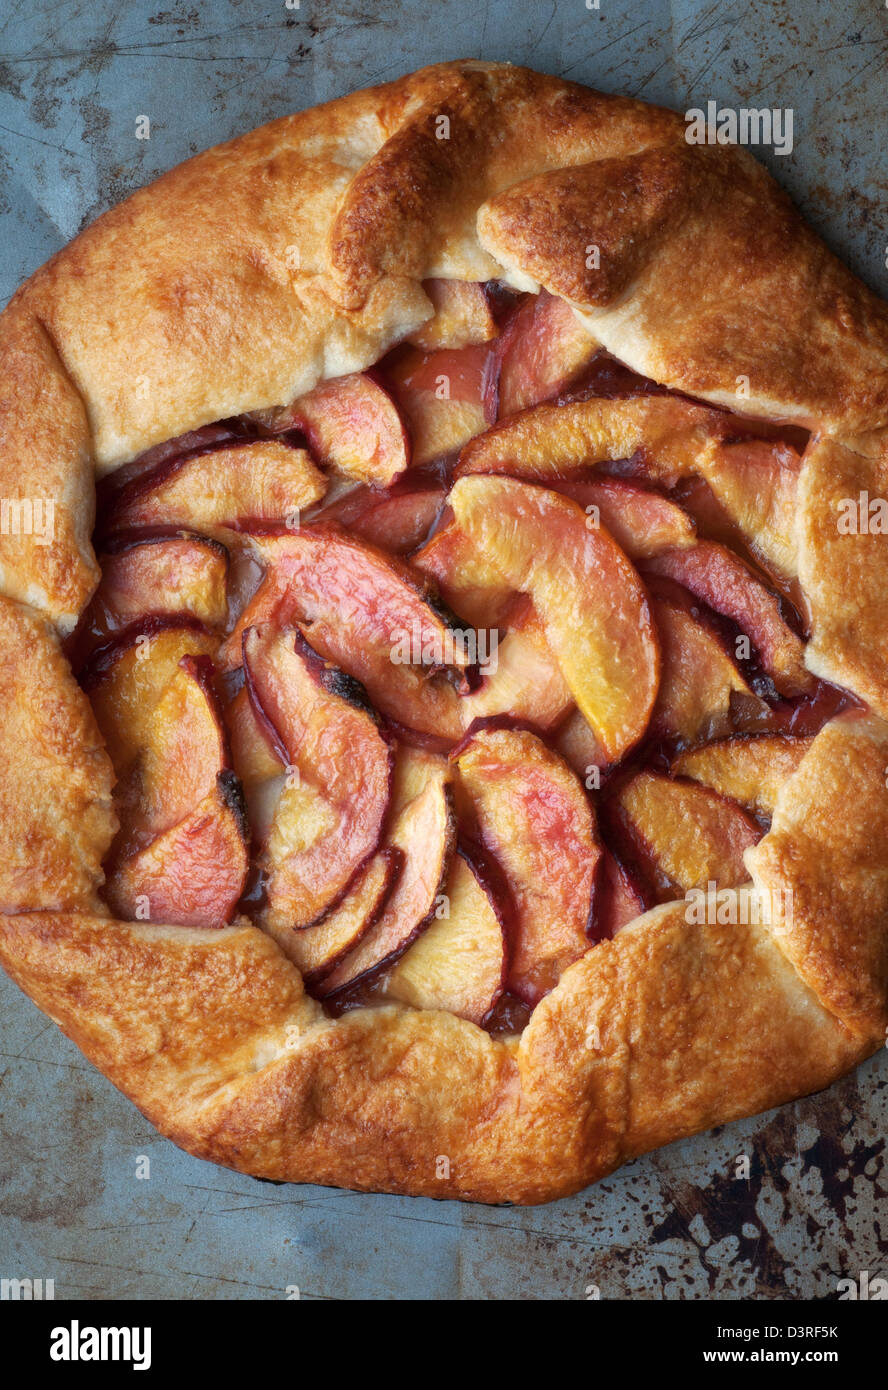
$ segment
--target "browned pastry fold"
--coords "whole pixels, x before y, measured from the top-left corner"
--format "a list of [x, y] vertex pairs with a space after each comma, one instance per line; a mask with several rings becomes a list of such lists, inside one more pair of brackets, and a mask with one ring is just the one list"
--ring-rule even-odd
[[333, 1023], [303, 994], [298, 974], [268, 938], [246, 925], [214, 933], [122, 923], [78, 915], [26, 914], [0, 919], [0, 956], [6, 969], [162, 1131], [199, 1156], [264, 1177], [488, 1201], [536, 1202], [577, 1190], [636, 1154], [690, 1133], [819, 1088], [867, 1054], [867, 1044], [824, 1010], [785, 959], [767, 929], [748, 925], [688, 926], [680, 903], [659, 908], [576, 964], [538, 1008], [518, 1045], [492, 1039], [477, 1027], [444, 1013], [383, 1008], [354, 1010]]
[[755, 882], [773, 902], [778, 944], [827, 1009], [861, 1035], [884, 1040], [888, 1026], [888, 931], [885, 924], [888, 899], [888, 725], [873, 717], [850, 715], [832, 721], [821, 732], [794, 775], [781, 787], [770, 831], [744, 858]]
[[[639, 371], [670, 386], [750, 414], [788, 419], [836, 431], [888, 424], [888, 310], [824, 246], [761, 167], [744, 150], [689, 146], [682, 143], [573, 168], [519, 183], [481, 208], [478, 225], [482, 244], [507, 267], [514, 266], [586, 311], [589, 328], [614, 354]], [[599, 268], [586, 269], [591, 247], [598, 248]]]
[[114, 773], [89, 702], [74, 679], [47, 620], [7, 599], [0, 599], [0, 896], [0, 913], [45, 909], [95, 911], [100, 907], [96, 890], [103, 880], [101, 865], [118, 824], [110, 802]]
[[881, 714], [888, 718], [888, 623], [885, 619], [888, 588], [888, 531], [884, 531], [888, 509], [888, 431], [879, 431], [863, 445], [867, 453], [830, 438], [815, 439], [804, 458], [799, 481], [797, 523], [801, 581], [811, 610], [812, 634], [805, 658], [816, 674], [855, 690]]

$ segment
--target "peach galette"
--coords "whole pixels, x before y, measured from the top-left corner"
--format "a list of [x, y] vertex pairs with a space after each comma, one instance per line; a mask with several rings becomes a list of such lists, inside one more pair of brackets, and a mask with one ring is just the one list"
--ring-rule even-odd
[[515, 1033], [567, 968], [653, 905], [746, 882], [743, 854], [763, 837], [773, 806], [760, 787], [766, 774], [776, 788], [795, 771], [817, 731], [855, 700], [806, 669], [804, 615], [790, 538], [803, 442], [798, 429], [769, 428], [660, 389], [610, 359], [561, 298], [444, 278], [424, 282], [435, 315], [369, 371], [327, 380], [287, 406], [228, 421], [156, 448], [110, 475], [100, 486], [96, 533], [101, 580], [66, 648], [114, 765], [117, 832], [106, 859], [102, 898], [120, 918], [217, 929], [243, 916], [270, 934], [329, 1011], [386, 1000], [449, 1011], [489, 1030]]
[[516, 69], [450, 64], [274, 125], [183, 167], [96, 224], [22, 289], [2, 319], [0, 471], [17, 519], [50, 514], [54, 535], [9, 525], [0, 539], [0, 669], [4, 685], [0, 955], [6, 968], [163, 1130], [192, 1151], [262, 1176], [492, 1200], [538, 1201], [573, 1190], [653, 1145], [822, 1086], [880, 1045], [888, 1017], [888, 652], [877, 612], [888, 556], [876, 527], [840, 525], [844, 499], [877, 498], [888, 481], [888, 312], [819, 245], [760, 169], [735, 150], [689, 150], [678, 117]]

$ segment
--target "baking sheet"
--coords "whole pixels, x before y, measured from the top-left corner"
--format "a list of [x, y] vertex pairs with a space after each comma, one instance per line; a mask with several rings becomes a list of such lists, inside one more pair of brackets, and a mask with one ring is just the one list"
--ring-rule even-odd
[[[632, 1298], [835, 1298], [839, 1277], [888, 1274], [885, 1149], [888, 1069], [884, 1052], [824, 1094], [658, 1151], [577, 1197], [536, 1209], [501, 1208], [270, 1185], [191, 1159], [163, 1140], [32, 1004], [0, 975], [0, 1275], [55, 1279], [55, 1297], [277, 1299], [297, 1285], [302, 1298], [467, 1299]], [[505, 59], [684, 110], [714, 100], [721, 106], [792, 107], [795, 118], [792, 154], [759, 153], [828, 241], [873, 288], [888, 296], [887, 9], [870, 0], [832, 6], [757, 0], [713, 4], [567, 0], [302, 0], [297, 8], [254, 0], [158, 0], [157, 8], [127, 0], [4, 0], [0, 15], [0, 303], [36, 267], [103, 209], [194, 152], [280, 115], [433, 61], [468, 56]], [[136, 140], [137, 117], [150, 116], [151, 140]]]

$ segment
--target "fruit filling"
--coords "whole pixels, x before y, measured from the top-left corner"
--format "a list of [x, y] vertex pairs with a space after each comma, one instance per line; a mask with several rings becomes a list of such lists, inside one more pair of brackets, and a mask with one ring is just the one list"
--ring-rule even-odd
[[823, 724], [854, 700], [805, 668], [806, 614], [793, 538], [794, 495], [806, 436], [691, 400], [640, 377], [602, 351], [565, 301], [488, 284], [427, 281], [432, 317], [369, 371], [325, 381], [292, 403], [204, 427], [146, 453], [100, 483], [95, 541], [102, 579], [67, 649], [91, 702], [115, 768], [119, 829], [105, 864], [107, 906], [125, 919], [213, 929], [244, 917], [272, 936], [328, 1011], [384, 1004], [448, 1011], [499, 1034], [519, 1033], [539, 1002], [584, 955], [656, 904], [747, 881], [743, 855], [767, 831], [777, 798]]

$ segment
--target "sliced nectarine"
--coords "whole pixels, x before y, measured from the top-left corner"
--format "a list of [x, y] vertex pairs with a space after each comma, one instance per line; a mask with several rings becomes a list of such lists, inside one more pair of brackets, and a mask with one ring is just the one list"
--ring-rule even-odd
[[800, 463], [799, 455], [789, 445], [761, 440], [751, 440], [747, 442], [717, 445], [705, 459], [701, 471], [716, 497], [762, 561], [786, 578], [798, 575], [798, 552], [795, 534], [796, 496]]
[[468, 476], [457, 481], [448, 498], [457, 522], [486, 558], [491, 570], [513, 589], [528, 594], [545, 627], [546, 637], [574, 698], [610, 759], [620, 757], [643, 735], [655, 699], [659, 677], [659, 647], [645, 591], [634, 568], [604, 528], [588, 529], [585, 515], [575, 503], [544, 488], [498, 477]]
[[641, 887], [629, 870], [609, 849], [604, 849], [595, 894], [595, 935], [600, 940], [613, 938], [620, 930], [644, 912], [647, 906]]
[[420, 1009], [443, 1009], [480, 1025], [503, 992], [507, 965], [505, 918], [485, 879], [464, 850], [453, 856], [444, 889], [445, 915], [433, 920], [395, 965], [384, 986], [384, 994]]
[[461, 734], [457, 692], [447, 677], [434, 674], [440, 667], [466, 667], [471, 653], [430, 603], [417, 575], [395, 559], [332, 528], [307, 527], [295, 533], [251, 538], [267, 569], [264, 581], [240, 618], [225, 650], [228, 664], [239, 664], [237, 645], [246, 627], [268, 622], [278, 625], [304, 624], [310, 643], [328, 660], [360, 679], [376, 708], [405, 728], [452, 744]]
[[564, 969], [584, 954], [591, 944], [588, 936], [595, 874], [600, 852], [593, 811], [575, 774], [541, 740], [527, 730], [481, 729], [455, 753], [462, 792], [470, 802], [475, 831], [486, 851], [497, 861], [506, 876], [515, 903], [515, 929], [507, 988], [527, 1002], [535, 1003], [555, 985]]
[[286, 764], [286, 758], [282, 756], [276, 738], [270, 733], [266, 721], [258, 718], [249, 697], [248, 690], [244, 686], [239, 689], [225, 710], [225, 719], [230, 738], [232, 763], [243, 783], [267, 781], [282, 774]]
[[694, 544], [696, 538], [695, 527], [691, 518], [680, 506], [657, 493], [621, 479], [601, 477], [582, 481], [557, 483], [555, 490], [577, 502], [582, 508], [591, 527], [602, 524], [631, 559], [648, 558], [668, 548], [681, 548]]
[[753, 693], [721, 641], [694, 616], [679, 605], [668, 600], [653, 598], [652, 603], [662, 654], [662, 667], [659, 691], [651, 720], [652, 729], [660, 736], [678, 738], [690, 742], [702, 737], [713, 737], [730, 731], [731, 698], [734, 691], [755, 700]]
[[154, 708], [146, 729], [146, 742], [142, 749], [138, 767], [139, 799], [131, 826], [132, 833], [144, 841], [157, 835], [183, 820], [211, 791], [217, 777], [230, 763], [227, 739], [220, 706], [212, 685], [213, 667], [209, 657], [185, 656]]
[[394, 554], [408, 554], [423, 543], [435, 522], [444, 500], [445, 490], [441, 484], [425, 477], [409, 487], [393, 487], [383, 492], [360, 485], [318, 513], [314, 520], [321, 522], [334, 521], [359, 538]]
[[431, 775], [423, 789], [400, 812], [386, 837], [386, 844], [402, 851], [404, 859], [400, 875], [378, 921], [359, 942], [316, 987], [316, 993], [322, 998], [353, 986], [395, 961], [434, 919], [445, 884], [455, 840], [455, 822], [449, 785], [440, 775]]
[[272, 739], [266, 724], [258, 720], [245, 687], [241, 688], [225, 708], [224, 715], [230, 741], [232, 766], [241, 780], [254, 843], [263, 846], [267, 838], [286, 778], [286, 769], [283, 761], [272, 745]]
[[328, 667], [298, 632], [249, 629], [244, 638], [244, 672], [249, 696], [260, 723], [264, 721], [288, 772], [267, 841], [266, 860], [269, 922], [305, 928], [338, 903], [379, 843], [391, 793], [392, 751], [355, 681], [337, 669]]
[[184, 819], [153, 840], [144, 850], [122, 860], [109, 874], [104, 892], [113, 911], [122, 918], [198, 927], [220, 927], [230, 922], [243, 891], [249, 864], [245, 816], [237, 778], [233, 772], [222, 771], [204, 800]]
[[113, 537], [99, 556], [102, 578], [92, 601], [95, 614], [103, 619], [107, 630], [112, 631], [146, 614], [168, 615], [184, 613], [210, 626], [219, 626], [225, 622], [228, 610], [227, 595], [228, 554], [218, 541], [186, 531], [148, 535], [137, 531], [121, 533]]
[[540, 481], [577, 479], [592, 465], [636, 458], [645, 476], [669, 486], [698, 467], [700, 457], [705, 457], [728, 427], [727, 415], [671, 396], [646, 395], [620, 399], [594, 397], [558, 404], [543, 404], [505, 420], [463, 448], [455, 475], [498, 472]]
[[508, 416], [547, 399], [566, 387], [592, 360], [599, 350], [599, 345], [565, 301], [543, 290], [539, 295], [528, 296], [515, 307], [505, 324], [497, 349], [496, 393], [499, 417]]
[[737, 886], [749, 879], [743, 863], [743, 852], [760, 840], [763, 831], [749, 814], [736, 804], [702, 786], [646, 771], [630, 779], [620, 790], [612, 808], [660, 901], [676, 898], [691, 889], [705, 889], [713, 882], [718, 888]]
[[497, 325], [492, 311], [490, 297], [484, 285], [476, 282], [432, 278], [423, 281], [423, 288], [434, 308], [433, 317], [409, 335], [406, 341], [425, 352], [447, 349], [452, 350], [485, 343], [497, 336]]
[[699, 748], [683, 752], [672, 761], [672, 772], [695, 780], [767, 817], [772, 816], [778, 793], [785, 781], [793, 775], [812, 743], [812, 738], [792, 738], [782, 735], [741, 736], [716, 741]]
[[342, 901], [319, 922], [306, 928], [298, 929], [282, 924], [274, 926], [266, 923], [266, 928], [303, 975], [308, 986], [321, 981], [367, 933], [377, 922], [394, 887], [403, 865], [403, 852], [393, 847], [388, 847], [374, 854], [357, 876]]
[[400, 410], [383, 383], [370, 373], [355, 373], [324, 381], [291, 404], [265, 416], [265, 423], [275, 430], [298, 429], [304, 432], [314, 456], [322, 466], [334, 468], [347, 477], [380, 486], [389, 486], [411, 463], [409, 439]]
[[213, 656], [219, 643], [200, 623], [180, 618], [147, 618], [124, 629], [114, 640], [94, 654], [81, 677], [81, 683], [87, 692], [118, 777], [122, 778], [134, 759], [148, 741], [150, 723], [158, 701], [174, 676], [184, 656]]
[[426, 353], [414, 348], [404, 348], [393, 357], [386, 369], [392, 391], [407, 421], [412, 444], [412, 460], [415, 466], [421, 466], [453, 454], [491, 422], [484, 402], [495, 355], [487, 345], [479, 345], [452, 350], [444, 349]]
[[307, 451], [274, 439], [248, 442], [167, 459], [150, 472], [139, 475], [116, 495], [106, 519], [106, 529], [123, 529], [138, 526], [186, 526], [227, 539], [229, 527], [242, 520], [285, 521], [318, 501], [326, 493], [326, 480], [313, 463]]
[[784, 695], [794, 696], [811, 691], [816, 683], [804, 664], [804, 642], [784, 621], [780, 601], [733, 552], [717, 542], [700, 541], [694, 547], [666, 552], [644, 563], [646, 572], [665, 576], [684, 586], [710, 607], [731, 619], [746, 633], [778, 690]]

